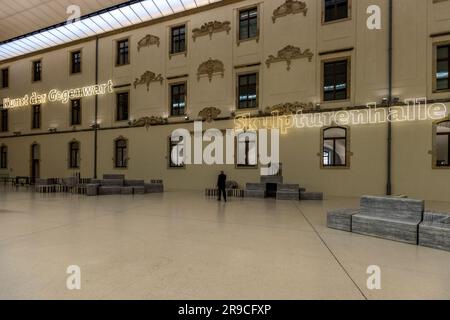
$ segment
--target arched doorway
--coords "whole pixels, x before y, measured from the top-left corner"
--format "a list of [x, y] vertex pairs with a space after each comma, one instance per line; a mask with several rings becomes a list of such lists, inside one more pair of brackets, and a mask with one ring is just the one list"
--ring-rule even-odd
[[31, 183], [34, 184], [36, 179], [40, 178], [40, 148], [39, 144], [35, 143], [31, 146], [31, 171], [30, 175], [31, 179]]

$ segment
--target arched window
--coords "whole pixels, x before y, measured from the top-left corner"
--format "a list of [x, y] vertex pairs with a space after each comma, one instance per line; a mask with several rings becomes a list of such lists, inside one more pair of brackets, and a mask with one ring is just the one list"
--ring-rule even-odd
[[127, 140], [123, 138], [118, 138], [120, 139], [115, 140], [115, 167], [118, 168], [127, 168], [128, 164], [128, 144]]
[[236, 155], [237, 159], [237, 167], [253, 167], [257, 166], [257, 159], [258, 155], [257, 146], [257, 136], [256, 132], [250, 132], [246, 132], [240, 133], [237, 137], [237, 151]]
[[80, 167], [80, 143], [77, 141], [73, 141], [69, 143], [69, 168], [74, 169], [79, 169]]
[[322, 155], [322, 163], [324, 167], [343, 167], [347, 166], [348, 162], [347, 155], [347, 129], [342, 127], [331, 127], [323, 130]]
[[0, 147], [0, 169], [7, 169], [7, 146], [3, 145], [1, 146]]
[[436, 162], [436, 167], [450, 167], [450, 120], [445, 120], [447, 121], [439, 122], [436, 126], [436, 133], [435, 142], [436, 150], [435, 148]]

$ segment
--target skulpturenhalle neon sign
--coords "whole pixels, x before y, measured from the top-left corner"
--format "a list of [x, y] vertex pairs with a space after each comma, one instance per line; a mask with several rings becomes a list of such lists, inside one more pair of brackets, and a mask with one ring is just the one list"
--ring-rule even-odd
[[103, 84], [93, 85], [79, 88], [64, 90], [62, 91], [55, 89], [50, 90], [48, 94], [39, 94], [34, 92], [30, 95], [27, 94], [19, 98], [3, 98], [3, 109], [9, 109], [23, 107], [34, 105], [44, 104], [48, 102], [60, 102], [64, 104], [69, 102], [71, 100], [100, 95], [109, 94], [114, 92], [112, 79]]

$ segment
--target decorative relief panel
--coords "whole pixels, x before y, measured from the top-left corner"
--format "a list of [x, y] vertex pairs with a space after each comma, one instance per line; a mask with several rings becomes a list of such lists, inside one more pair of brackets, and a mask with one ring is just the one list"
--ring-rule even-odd
[[138, 42], [138, 53], [142, 47], [148, 47], [152, 45], [157, 45], [159, 48], [160, 44], [160, 38], [156, 36], [148, 34], [142, 39]]
[[275, 8], [272, 18], [274, 24], [278, 18], [281, 18], [291, 14], [296, 14], [303, 13], [305, 17], [306, 16], [308, 11], [306, 3], [301, 1], [291, 0], [285, 0], [287, 1], [276, 9]]
[[267, 107], [265, 110], [266, 114], [288, 115], [296, 114], [297, 112], [302, 111], [310, 111], [314, 110], [314, 104], [310, 102], [308, 103], [295, 102], [293, 103], [283, 103], [275, 105], [271, 107]]
[[195, 41], [197, 37], [199, 37], [209, 35], [210, 39], [212, 39], [212, 35], [215, 33], [222, 32], [227, 32], [228, 35], [232, 27], [230, 27], [231, 23], [228, 21], [221, 22], [217, 21], [211, 21], [213, 22], [208, 22], [204, 24], [199, 28], [197, 28], [193, 29], [193, 40]]
[[162, 85], [162, 83], [164, 79], [161, 74], [156, 75], [156, 74], [150, 71], [146, 71], [140, 78], [136, 78], [134, 82], [134, 88], [136, 89], [137, 86], [140, 85], [146, 84], [147, 88], [147, 91], [149, 91], [150, 84], [153, 82], [160, 82]]
[[309, 48], [303, 51], [299, 48], [294, 46], [288, 45], [283, 49], [279, 51], [278, 50], [277, 56], [270, 55], [266, 62], [267, 67], [269, 68], [272, 63], [283, 62], [284, 60], [287, 64], [287, 70], [289, 71], [290, 70], [291, 62], [292, 60], [297, 59], [307, 58], [311, 63], [313, 55]]
[[143, 126], [148, 130], [150, 126], [166, 124], [166, 120], [164, 118], [155, 116], [150, 116], [152, 117], [143, 117], [139, 119], [133, 121], [131, 125], [135, 127], [139, 127]]
[[214, 74], [220, 74], [223, 78], [225, 70], [223, 62], [219, 60], [214, 60], [210, 58], [209, 59], [209, 60], [203, 63], [199, 66], [197, 75], [199, 80], [202, 75], [207, 75], [210, 82], [212, 81], [212, 78]]
[[220, 114], [221, 114], [221, 110], [217, 108], [213, 107], [208, 107], [199, 112], [199, 117], [203, 118], [201, 119], [207, 122], [211, 122], [216, 119], [217, 119]]

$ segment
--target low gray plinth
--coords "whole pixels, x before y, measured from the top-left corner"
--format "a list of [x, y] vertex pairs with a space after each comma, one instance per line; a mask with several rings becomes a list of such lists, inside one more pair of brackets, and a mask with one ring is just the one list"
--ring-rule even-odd
[[143, 180], [125, 180], [124, 182], [124, 186], [132, 187], [135, 186], [145, 186], [145, 181]]
[[260, 198], [264, 199], [265, 197], [265, 190], [245, 190], [244, 193], [244, 197], [249, 198]]
[[145, 194], [145, 186], [136, 186], [132, 187], [133, 189], [134, 194]]
[[300, 200], [309, 201], [319, 201], [323, 200], [324, 197], [322, 192], [309, 192], [303, 191], [305, 192], [300, 192]]
[[264, 183], [247, 183], [246, 186], [246, 190], [250, 190], [265, 191], [266, 189], [266, 184]]
[[298, 200], [299, 198], [299, 185], [297, 184], [278, 184], [277, 187], [277, 193], [276, 198], [279, 200]]
[[122, 187], [121, 190], [121, 194], [124, 195], [132, 195], [133, 193], [133, 187]]
[[114, 195], [121, 194], [121, 191], [122, 187], [118, 186], [100, 186], [98, 189], [98, 194], [101, 195]]
[[96, 196], [98, 195], [98, 191], [99, 185], [97, 184], [87, 184], [86, 187], [86, 192], [87, 196]]
[[361, 198], [361, 206], [360, 213], [353, 216], [352, 223], [352, 231], [361, 234], [374, 236], [386, 239], [414, 244], [418, 244], [418, 227], [423, 218], [424, 206], [424, 201], [404, 198], [382, 197], [365, 196]]
[[434, 212], [426, 212], [424, 216], [424, 220], [419, 226], [419, 245], [436, 249], [450, 251], [450, 213]]
[[395, 241], [418, 245], [418, 228], [419, 222], [414, 222], [383, 219], [357, 214], [352, 217], [352, 232], [360, 234], [372, 236]]
[[101, 185], [104, 186], [117, 186], [122, 187], [124, 184], [124, 180], [118, 179], [103, 179], [105, 180], [101, 180]]
[[267, 183], [274, 184], [282, 184], [283, 182], [283, 177], [281, 176], [261, 176], [260, 179], [261, 183], [264, 184], [269, 184]]
[[163, 184], [145, 184], [145, 189], [147, 193], [162, 193], [164, 192], [164, 188]]
[[119, 174], [105, 174], [104, 176], [103, 174], [103, 179], [106, 179], [111, 180], [109, 179], [118, 180], [123, 180], [125, 179], [125, 175]]
[[351, 232], [352, 230], [352, 218], [354, 215], [359, 213], [359, 210], [355, 209], [335, 209], [337, 210], [332, 210], [327, 213], [327, 227], [330, 228], [344, 231]]

